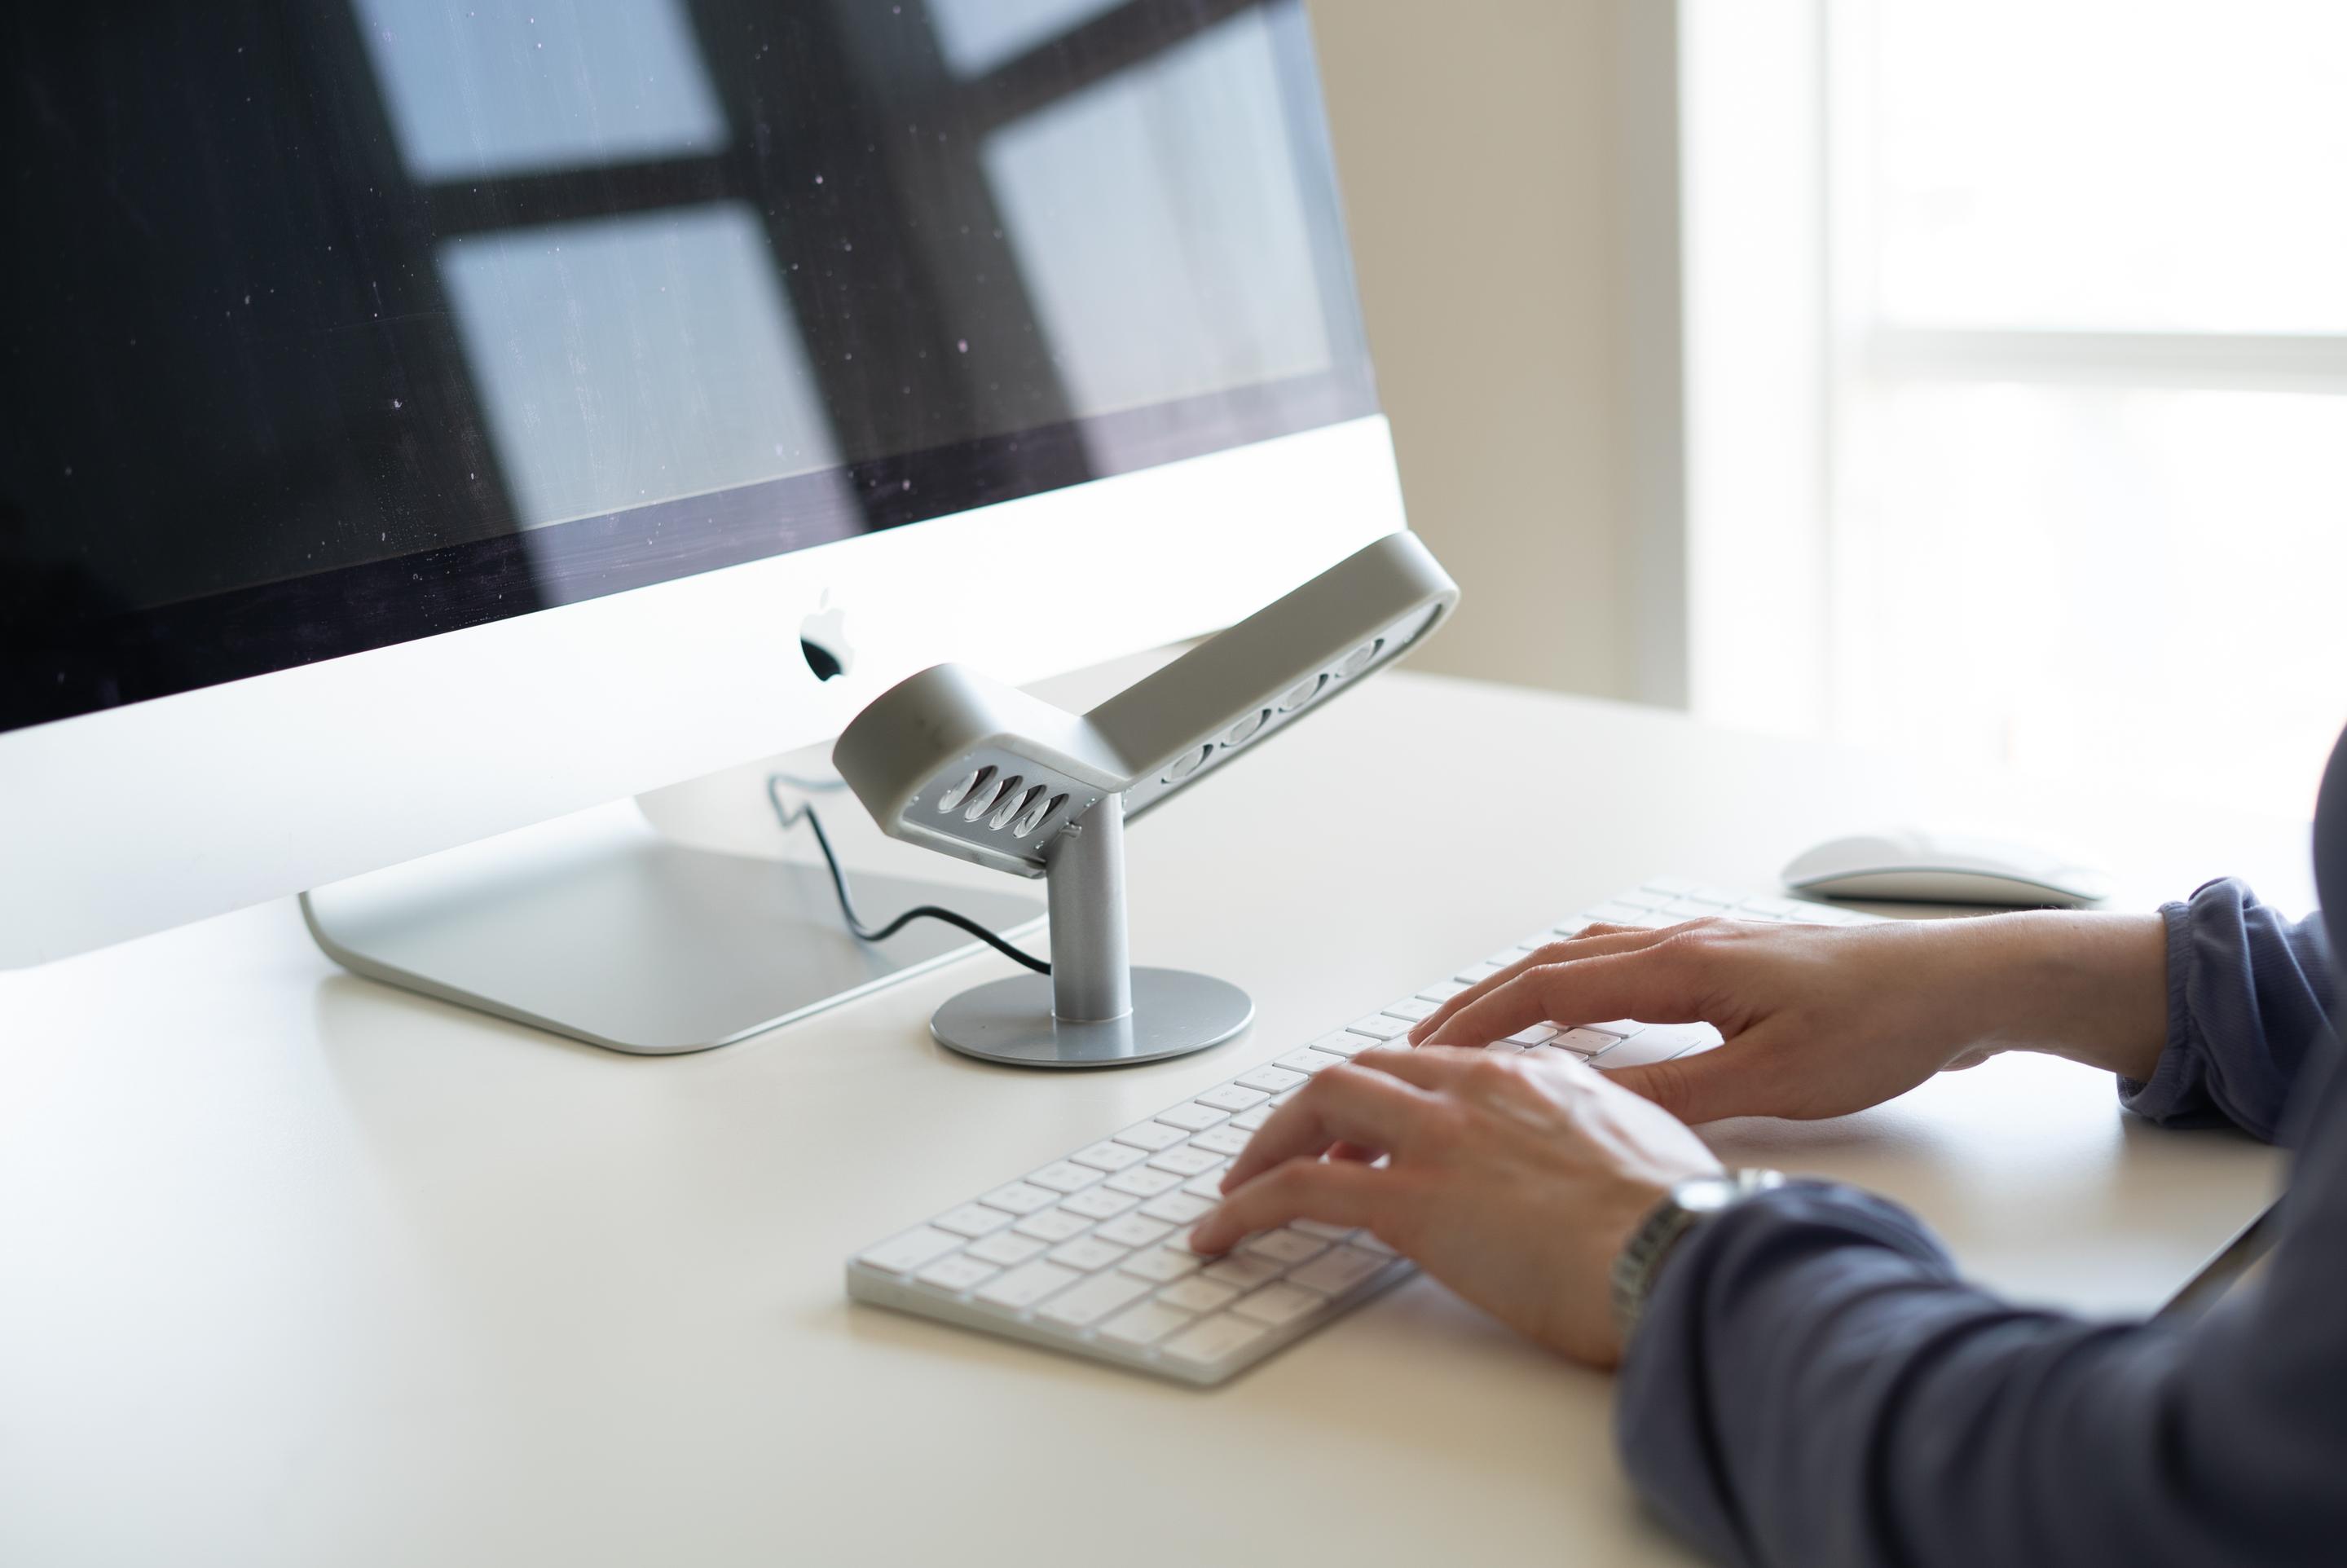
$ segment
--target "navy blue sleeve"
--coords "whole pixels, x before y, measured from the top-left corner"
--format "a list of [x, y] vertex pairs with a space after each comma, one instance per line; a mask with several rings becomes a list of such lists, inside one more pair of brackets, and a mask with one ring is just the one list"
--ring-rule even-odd
[[1843, 1187], [1799, 1183], [1753, 1199], [1695, 1232], [1665, 1265], [1622, 1369], [1617, 1438], [1631, 1481], [1669, 1523], [1720, 1563], [1835, 1568], [1889, 1565], [2336, 1563], [2347, 1555], [2347, 1076], [2317, 1007], [2312, 1041], [2280, 1038], [2301, 1023], [2328, 958], [2237, 888], [2217, 884], [2170, 915], [2171, 950], [2184, 964], [2168, 1050], [2152, 1082], [2131, 1089], [2131, 1101], [2163, 1120], [2223, 1119], [2270, 1134], [2288, 1099], [2299, 1155], [2276, 1251], [2264, 1276], [2197, 1325], [2105, 1323], [2014, 1307], [1965, 1284], [1928, 1231], [1897, 1206]]
[[2319, 916], [2293, 925], [2260, 902], [2237, 879], [2204, 884], [2188, 901], [2163, 907], [2168, 939], [2168, 1040], [2150, 1081], [2120, 1081], [2121, 1103], [2164, 1126], [2203, 1126], [2230, 1123], [2269, 1143], [2281, 1137], [2284, 1107], [2312, 1043], [2324, 1030], [2324, 1009], [2334, 992], [2331, 957]]

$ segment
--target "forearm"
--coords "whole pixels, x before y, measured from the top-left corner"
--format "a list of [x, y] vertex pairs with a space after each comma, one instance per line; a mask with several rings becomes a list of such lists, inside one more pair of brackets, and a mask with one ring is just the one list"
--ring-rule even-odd
[[1766, 1196], [1706, 1226], [1666, 1267], [1625, 1361], [1617, 1416], [1621, 1448], [1631, 1481], [1669, 1522], [1717, 1562], [1829, 1568], [2124, 1562], [2153, 1567], [2215, 1561], [2325, 1562], [2335, 1553], [2337, 1508], [2328, 1476], [2337, 1362], [2307, 1355], [2307, 1325], [2280, 1317], [2191, 1332], [2086, 1321], [2011, 1307], [1963, 1284], [1929, 1235], [1897, 1208], [1847, 1190], [1802, 1184]]
[[2167, 934], [2160, 915], [2041, 911], [1991, 917], [1963, 922], [1960, 928], [1974, 951], [1963, 979], [1983, 1011], [1983, 1050], [2032, 1050], [2055, 1054], [2135, 1080], [2149, 1079], [2168, 1041]]

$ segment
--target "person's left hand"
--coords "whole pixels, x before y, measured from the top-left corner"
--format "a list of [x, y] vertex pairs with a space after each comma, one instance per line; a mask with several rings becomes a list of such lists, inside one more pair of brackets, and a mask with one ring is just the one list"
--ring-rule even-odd
[[1430, 1047], [1373, 1050], [1316, 1076], [1266, 1122], [1227, 1171], [1223, 1204], [1195, 1225], [1191, 1241], [1201, 1252], [1223, 1252], [1249, 1235], [1302, 1218], [1367, 1229], [1465, 1297], [1535, 1339], [1594, 1367], [1615, 1365], [1622, 1350], [1609, 1299], [1611, 1265], [1642, 1219], [1678, 1181], [1719, 1170], [1719, 1163], [1681, 1122], [1580, 1062]]

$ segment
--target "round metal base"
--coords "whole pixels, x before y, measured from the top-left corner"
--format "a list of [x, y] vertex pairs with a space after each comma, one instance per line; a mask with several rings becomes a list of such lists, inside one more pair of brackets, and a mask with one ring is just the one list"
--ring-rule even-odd
[[990, 1061], [1033, 1067], [1089, 1068], [1131, 1065], [1180, 1056], [1222, 1043], [1239, 1034], [1252, 1020], [1253, 1002], [1240, 988], [1203, 974], [1138, 966], [1130, 971], [1133, 1010], [1122, 1018], [1101, 1022], [1069, 1022], [1052, 1016], [1052, 980], [1043, 975], [1021, 975], [977, 987], [947, 1001], [932, 1017], [931, 1032], [941, 1044], [964, 1054]]

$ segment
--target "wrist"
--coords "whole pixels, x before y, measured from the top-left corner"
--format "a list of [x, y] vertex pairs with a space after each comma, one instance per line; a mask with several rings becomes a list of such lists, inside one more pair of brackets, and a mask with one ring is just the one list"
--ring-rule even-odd
[[2165, 1047], [2168, 1026], [2165, 923], [2157, 914], [2045, 911], [1987, 917], [1975, 922], [1998, 955], [1993, 973], [1980, 979], [1999, 999], [2000, 1019], [1983, 1044], [1987, 1050], [2028, 1050], [2058, 1056], [2137, 1081], [2149, 1079]]
[[1663, 1271], [1697, 1229], [1758, 1194], [1782, 1185], [1786, 1178], [1775, 1170], [1744, 1168], [1693, 1176], [1674, 1184], [1643, 1218], [1616, 1254], [1609, 1276], [1613, 1321], [1623, 1350], [1626, 1351]]

